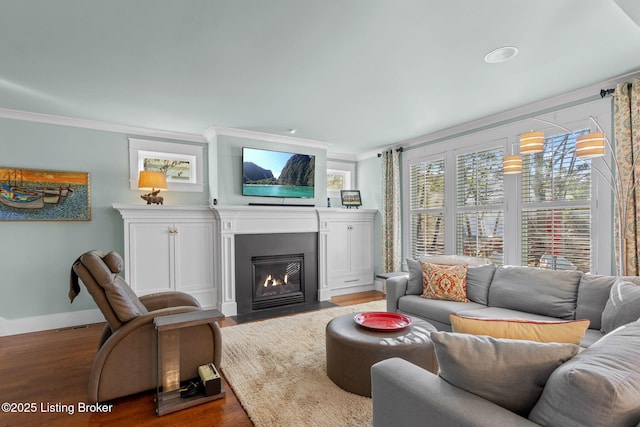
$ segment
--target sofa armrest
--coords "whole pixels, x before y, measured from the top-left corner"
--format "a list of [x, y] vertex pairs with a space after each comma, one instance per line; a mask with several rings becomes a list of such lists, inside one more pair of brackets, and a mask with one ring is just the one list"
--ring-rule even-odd
[[400, 358], [392, 358], [374, 364], [371, 369], [372, 383], [373, 427], [395, 426], [393, 427], [412, 427], [424, 424], [428, 419], [428, 424], [435, 426], [486, 427], [505, 426], [536, 426], [536, 424], [487, 400], [454, 386], [432, 373]]
[[192, 296], [183, 292], [171, 291], [161, 292], [145, 295], [139, 297], [140, 302], [146, 307], [149, 312], [166, 308], [179, 306], [200, 307], [199, 302]]
[[399, 298], [405, 295], [406, 293], [408, 282], [408, 276], [397, 276], [386, 279], [386, 294], [387, 312], [398, 312], [398, 304]]

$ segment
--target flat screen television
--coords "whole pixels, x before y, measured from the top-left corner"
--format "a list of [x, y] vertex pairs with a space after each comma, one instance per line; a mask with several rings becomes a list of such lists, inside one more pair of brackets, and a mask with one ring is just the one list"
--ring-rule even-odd
[[315, 155], [276, 151], [243, 147], [243, 162], [242, 195], [247, 196], [253, 196], [287, 198], [314, 198]]

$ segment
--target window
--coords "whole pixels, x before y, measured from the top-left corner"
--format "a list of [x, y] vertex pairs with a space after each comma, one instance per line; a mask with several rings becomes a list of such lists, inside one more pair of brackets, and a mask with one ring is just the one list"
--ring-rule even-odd
[[410, 237], [411, 257], [416, 259], [424, 255], [444, 254], [445, 223], [444, 218], [445, 192], [445, 177], [444, 173], [445, 165], [444, 157], [415, 163], [410, 166]]
[[459, 255], [490, 258], [495, 264], [503, 264], [504, 213], [503, 200], [503, 180], [502, 165], [504, 148], [501, 146], [485, 150], [473, 152], [457, 156], [456, 199], [456, 250]]
[[355, 168], [355, 164], [340, 162], [327, 161], [327, 197], [340, 198], [340, 190], [349, 190], [354, 188]]
[[576, 136], [588, 133], [589, 129], [557, 135], [546, 138], [544, 152], [523, 157], [522, 192], [522, 264], [558, 270], [579, 270], [585, 272], [591, 271], [591, 162], [587, 159], [578, 159], [575, 155], [575, 144]]
[[[608, 276], [615, 271], [613, 231], [613, 193], [609, 182], [610, 174], [603, 158], [579, 159], [575, 156], [576, 136], [598, 130], [590, 118], [595, 118], [602, 129], [612, 129], [611, 100], [599, 99], [537, 116], [538, 120], [526, 119], [495, 125], [482, 125], [473, 130], [456, 128], [438, 135], [437, 140], [405, 149], [403, 156], [403, 224], [403, 251], [407, 258], [418, 258], [426, 254], [454, 254], [488, 258], [490, 262], [500, 265], [522, 265], [561, 270], [568, 269]], [[523, 156], [523, 170], [522, 174], [504, 175], [501, 168], [504, 155], [517, 149], [519, 135], [532, 130], [542, 130], [546, 136], [543, 153]]]

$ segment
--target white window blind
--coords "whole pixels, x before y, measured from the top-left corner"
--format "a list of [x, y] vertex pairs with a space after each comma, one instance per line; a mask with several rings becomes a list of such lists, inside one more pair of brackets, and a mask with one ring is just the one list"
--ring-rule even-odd
[[410, 166], [410, 223], [411, 227], [410, 236], [410, 255], [414, 260], [425, 255], [444, 254], [444, 238], [445, 234], [444, 212], [445, 190], [445, 163], [444, 158], [415, 163]]
[[558, 270], [579, 270], [588, 273], [591, 269], [591, 162], [587, 159], [578, 159], [575, 155], [575, 142], [576, 136], [588, 133], [588, 129], [570, 133], [546, 137], [544, 152], [523, 156], [522, 193], [522, 264]]
[[459, 255], [490, 258], [495, 264], [503, 264], [504, 212], [504, 198], [502, 165], [503, 159], [503, 146], [489, 149], [465, 154], [457, 156], [456, 193], [456, 250]]

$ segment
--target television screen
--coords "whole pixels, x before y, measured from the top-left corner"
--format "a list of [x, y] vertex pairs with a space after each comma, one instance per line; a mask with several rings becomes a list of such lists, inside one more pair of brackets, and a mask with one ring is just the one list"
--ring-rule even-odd
[[243, 176], [242, 195], [247, 196], [255, 196], [289, 198], [314, 198], [315, 156], [311, 155], [266, 150], [243, 147]]

